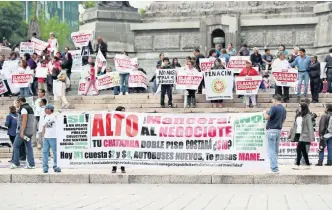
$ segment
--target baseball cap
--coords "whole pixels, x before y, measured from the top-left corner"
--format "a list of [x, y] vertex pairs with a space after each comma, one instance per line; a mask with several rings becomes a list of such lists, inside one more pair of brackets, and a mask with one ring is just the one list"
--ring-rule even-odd
[[53, 111], [54, 111], [54, 106], [51, 104], [47, 104], [45, 107], [45, 109], [49, 109]]

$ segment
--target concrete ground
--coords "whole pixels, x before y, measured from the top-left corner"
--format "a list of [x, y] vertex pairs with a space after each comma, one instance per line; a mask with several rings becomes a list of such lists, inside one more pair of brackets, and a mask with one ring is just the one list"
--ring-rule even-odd
[[191, 185], [159, 185], [155, 184], [151, 185], [127, 185], [73, 184], [0, 184], [0, 209], [7, 210], [18, 209], [31, 210], [36, 209], [47, 210], [58, 209], [65, 210], [80, 209], [95, 210], [99, 209], [112, 210], [317, 210], [332, 210], [332, 186], [312, 185], [199, 185], [195, 184]]

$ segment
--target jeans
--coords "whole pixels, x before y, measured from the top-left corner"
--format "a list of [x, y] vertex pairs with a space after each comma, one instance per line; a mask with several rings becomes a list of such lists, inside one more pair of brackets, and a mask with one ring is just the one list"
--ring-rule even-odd
[[20, 97], [29, 97], [30, 95], [30, 88], [28, 87], [23, 87], [25, 88], [20, 88]]
[[269, 157], [270, 161], [270, 167], [273, 172], [277, 172], [279, 171], [278, 164], [278, 157], [279, 147], [281, 135], [281, 130], [274, 129], [270, 129], [268, 130], [267, 130], [268, 148]]
[[297, 86], [298, 90], [297, 94], [298, 98], [301, 94], [302, 84], [304, 81], [304, 96], [307, 97], [308, 87], [309, 80], [309, 76], [308, 72], [298, 72], [298, 88]]
[[17, 166], [21, 165], [20, 164], [19, 161], [20, 153], [20, 149], [21, 145], [25, 143], [27, 151], [27, 159], [30, 166], [35, 166], [34, 158], [33, 153], [32, 145], [31, 140], [32, 142], [32, 136], [26, 136], [31, 139], [29, 140], [31, 141], [27, 141], [21, 138], [19, 134], [17, 134], [14, 141], [14, 157], [12, 163], [13, 163]]
[[[20, 160], [26, 160], [26, 148], [25, 144], [22, 144], [20, 147]], [[11, 136], [9, 135], [10, 140], [12, 144], [13, 145], [14, 145], [15, 137], [17, 136]], [[14, 156], [14, 151], [12, 152], [12, 156], [11, 160], [13, 160]]]
[[53, 155], [54, 164], [53, 162], [53, 168], [57, 168], [57, 159], [56, 142], [56, 138], [44, 138], [43, 143], [43, 161], [43, 169], [44, 171], [48, 171], [49, 167], [48, 166], [48, 160], [50, 152], [50, 148], [52, 149]]
[[[332, 137], [327, 139], [324, 138], [324, 141], [326, 141], [328, 155], [327, 153], [327, 164], [332, 164]], [[319, 161], [322, 162], [323, 162], [324, 158], [324, 149], [326, 148], [323, 148], [319, 153]]]
[[114, 95], [119, 95], [120, 89], [120, 87], [118, 86], [114, 86], [113, 91], [114, 91]]
[[129, 75], [131, 74], [127, 73], [125, 74], [120, 74], [120, 93], [123, 93], [124, 94], [128, 92], [129, 80]]

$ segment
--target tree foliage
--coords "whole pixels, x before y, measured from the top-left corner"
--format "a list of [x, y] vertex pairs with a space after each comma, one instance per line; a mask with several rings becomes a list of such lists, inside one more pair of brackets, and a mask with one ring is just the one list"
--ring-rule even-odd
[[23, 14], [23, 6], [21, 2], [17, 1], [1, 1], [0, 4], [0, 39], [2, 40], [3, 37], [6, 37], [11, 43], [18, 44], [19, 42], [27, 39], [28, 24], [25, 21], [22, 14]]
[[83, 1], [82, 4], [83, 8], [86, 9], [92, 8], [96, 7], [96, 1]]

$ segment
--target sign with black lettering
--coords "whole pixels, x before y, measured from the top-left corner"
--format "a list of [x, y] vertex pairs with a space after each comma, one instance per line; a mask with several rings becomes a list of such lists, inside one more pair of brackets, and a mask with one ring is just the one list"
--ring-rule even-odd
[[176, 70], [174, 69], [156, 69], [156, 80], [157, 84], [175, 84], [176, 82]]

